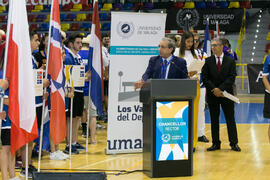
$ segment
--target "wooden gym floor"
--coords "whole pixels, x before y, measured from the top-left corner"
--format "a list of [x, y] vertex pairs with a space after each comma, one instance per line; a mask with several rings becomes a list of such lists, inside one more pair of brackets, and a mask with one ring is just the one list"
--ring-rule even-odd
[[[191, 177], [162, 178], [159, 179], [166, 180], [170, 179], [174, 180], [178, 179], [211, 180], [251, 180], [256, 179], [263, 180], [270, 179], [270, 174], [268, 174], [270, 170], [270, 146], [267, 134], [268, 126], [268, 122], [265, 118], [263, 121], [256, 122], [256, 119], [262, 119], [262, 110], [263, 96], [239, 96], [241, 101], [245, 106], [241, 107], [241, 113], [236, 108], [237, 120], [237, 126], [239, 142], [242, 152], [234, 152], [230, 150], [227, 134], [227, 129], [225, 124], [221, 124], [220, 129], [222, 145], [221, 146], [221, 150], [213, 152], [207, 152], [206, 148], [212, 145], [209, 143], [198, 143], [194, 156], [194, 175]], [[144, 180], [151, 179], [142, 173], [142, 153], [130, 154], [105, 155], [106, 141], [107, 137], [106, 130], [97, 130], [97, 145], [88, 145], [88, 153], [82, 152], [78, 155], [72, 155], [71, 160], [60, 161], [50, 160], [48, 154], [43, 156], [41, 164], [41, 171], [67, 171], [71, 172], [78, 171], [85, 171], [90, 172], [101, 171], [106, 172], [109, 180]], [[211, 139], [210, 123], [206, 123], [206, 136]], [[85, 139], [80, 136], [80, 143], [85, 143]], [[129, 172], [136, 171], [131, 173], [121, 173], [120, 170], [124, 170]], [[64, 150], [64, 144], [60, 144], [60, 149]], [[34, 164], [37, 168], [37, 159], [34, 159]], [[19, 175], [19, 170], [17, 170], [17, 174]], [[249, 105], [257, 105], [254, 107]]]

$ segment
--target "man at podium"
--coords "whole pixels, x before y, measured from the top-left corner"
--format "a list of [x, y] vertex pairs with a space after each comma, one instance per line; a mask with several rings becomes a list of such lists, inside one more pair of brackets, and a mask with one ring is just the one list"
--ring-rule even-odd
[[154, 56], [150, 58], [148, 66], [144, 74], [143, 75], [141, 80], [134, 83], [134, 88], [137, 89], [142, 87], [144, 83], [147, 79], [183, 79], [188, 78], [188, 74], [187, 69], [186, 62], [184, 59], [177, 57], [173, 55], [175, 48], [175, 43], [172, 39], [164, 37], [161, 41], [159, 45], [159, 54], [158, 56]]

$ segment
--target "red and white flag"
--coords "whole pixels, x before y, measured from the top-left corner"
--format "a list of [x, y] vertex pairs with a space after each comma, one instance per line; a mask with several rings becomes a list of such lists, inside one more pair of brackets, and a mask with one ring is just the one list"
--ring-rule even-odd
[[26, 8], [26, 3], [24, 0], [20, 0], [15, 2], [15, 0], [10, 0], [9, 5], [8, 26], [9, 42], [6, 48], [8, 48], [7, 61], [7, 77], [9, 80], [9, 116], [11, 120], [11, 151], [13, 155], [18, 149], [24, 145], [32, 141], [38, 137], [38, 133], [36, 117], [35, 100], [34, 78], [33, 77], [32, 60], [30, 42], [29, 31]]
[[51, 10], [50, 33], [49, 41], [50, 45], [49, 47], [48, 66], [48, 72], [51, 77], [51, 98], [50, 96], [51, 104], [50, 127], [50, 134], [54, 143], [55, 144], [59, 144], [66, 136], [66, 127], [65, 104], [65, 94], [64, 90], [65, 86], [65, 77], [63, 69], [63, 63], [61, 53], [61, 37], [60, 30], [61, 28], [60, 23], [59, 4], [59, 0], [52, 0]]

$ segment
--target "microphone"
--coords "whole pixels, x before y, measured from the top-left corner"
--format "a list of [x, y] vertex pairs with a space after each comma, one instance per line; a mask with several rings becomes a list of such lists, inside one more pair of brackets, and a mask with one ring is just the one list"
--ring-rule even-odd
[[188, 76], [187, 72], [185, 72], [181, 69], [183, 68], [181, 68], [176, 64], [174, 63], [176, 62], [171, 61], [171, 65], [172, 64], [179, 70], [184, 74], [187, 75], [188, 78]]

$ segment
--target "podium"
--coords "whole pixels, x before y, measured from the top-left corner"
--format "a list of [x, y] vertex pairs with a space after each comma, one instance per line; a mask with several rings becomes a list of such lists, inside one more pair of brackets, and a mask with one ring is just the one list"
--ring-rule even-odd
[[196, 80], [186, 79], [151, 79], [146, 82], [141, 89], [140, 94], [140, 100], [143, 104], [143, 170], [146, 175], [153, 178], [158, 177], [168, 177], [191, 176], [193, 175], [193, 101], [196, 96]]

